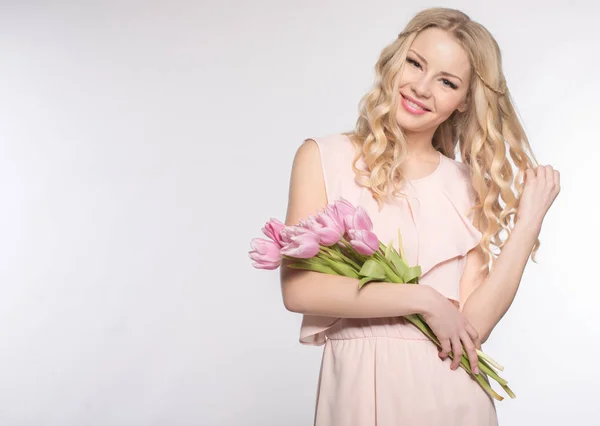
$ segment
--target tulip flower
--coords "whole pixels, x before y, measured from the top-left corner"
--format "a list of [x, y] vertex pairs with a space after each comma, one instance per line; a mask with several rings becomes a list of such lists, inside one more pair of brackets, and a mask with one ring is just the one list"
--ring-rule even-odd
[[315, 217], [310, 215], [306, 226], [319, 236], [321, 244], [325, 246], [331, 246], [339, 242], [345, 233], [345, 229], [343, 221], [331, 206], [327, 206], [327, 208], [317, 213], [319, 214]]
[[356, 208], [351, 203], [344, 199], [340, 198], [334, 202], [333, 207], [339, 218], [343, 224], [345, 216], [353, 216], [356, 210]]
[[280, 266], [282, 257], [279, 245], [273, 241], [260, 238], [253, 238], [250, 243], [252, 249], [249, 253], [250, 257], [253, 261], [253, 266], [258, 269], [274, 270]]
[[281, 232], [285, 226], [284, 224], [277, 219], [271, 218], [265, 225], [262, 229], [262, 232], [269, 238], [273, 241], [278, 244], [279, 247], [283, 247], [284, 243], [281, 240], [281, 235], [280, 237]]
[[345, 216], [346, 227], [348, 228], [347, 233], [350, 239], [349, 243], [360, 254], [369, 256], [375, 253], [379, 249], [380, 245], [379, 239], [372, 231], [373, 225], [371, 220], [366, 212], [362, 207], [358, 207], [352, 216]]
[[282, 240], [285, 244], [281, 249], [281, 254], [283, 255], [300, 259], [308, 259], [313, 257], [320, 251], [319, 236], [309, 229], [296, 226], [286, 227], [281, 231]]

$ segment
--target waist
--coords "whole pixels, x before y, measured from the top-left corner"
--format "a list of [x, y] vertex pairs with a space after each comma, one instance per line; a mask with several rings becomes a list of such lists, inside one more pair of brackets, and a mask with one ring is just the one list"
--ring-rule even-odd
[[359, 319], [351, 318], [342, 318], [332, 327], [326, 330], [325, 334], [329, 340], [345, 340], [366, 338], [373, 337], [383, 337], [410, 340], [428, 340], [430, 339], [416, 327], [405, 319], [401, 317], [390, 317], [388, 318], [363, 318]]

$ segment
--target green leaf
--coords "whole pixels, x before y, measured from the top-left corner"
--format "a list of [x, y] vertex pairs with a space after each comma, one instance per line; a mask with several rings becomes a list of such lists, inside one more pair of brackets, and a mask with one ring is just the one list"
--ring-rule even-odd
[[395, 268], [398, 275], [403, 278], [405, 283], [407, 281], [405, 277], [409, 271], [409, 267], [407, 263], [401, 258], [395, 250], [393, 250], [390, 259], [392, 263]]
[[386, 248], [385, 249], [385, 258], [389, 260], [390, 258], [391, 252], [393, 248], [392, 243], [393, 245], [393, 241], [390, 241], [390, 242]]
[[372, 259], [368, 259], [363, 265], [360, 271], [359, 270], [359, 275], [365, 277], [371, 277], [375, 279], [382, 279], [386, 278], [386, 274], [384, 269], [381, 264], [376, 261]]
[[318, 272], [335, 275], [340, 275], [339, 273], [327, 266], [321, 264], [315, 263], [308, 264], [306, 263], [296, 263], [292, 264], [289, 264], [288, 267], [294, 269], [306, 270]]
[[400, 228], [398, 230], [398, 242], [400, 253], [400, 255], [402, 259], [406, 259], [405, 254], [403, 248], [403, 244]]
[[410, 267], [406, 273], [403, 277], [404, 279], [405, 277], [406, 282], [410, 282], [416, 278], [420, 277], [421, 273], [421, 268], [419, 265], [415, 265], [417, 266]]
[[369, 282], [374, 280], [373, 277], [368, 277], [368, 276], [359, 280], [359, 289], [360, 289], [366, 284]]
[[358, 277], [354, 269], [349, 265], [343, 261], [338, 261], [330, 259], [327, 259], [327, 264], [328, 262], [330, 268], [339, 273], [340, 275], [353, 278]]

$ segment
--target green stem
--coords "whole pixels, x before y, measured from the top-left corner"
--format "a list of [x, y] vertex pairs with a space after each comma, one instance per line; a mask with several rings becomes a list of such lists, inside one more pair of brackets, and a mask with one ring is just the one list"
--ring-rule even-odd
[[339, 241], [348, 249], [350, 255], [357, 263], [362, 264], [367, 260], [367, 256], [362, 255], [356, 251], [348, 241], [343, 238]]
[[504, 367], [491, 358], [490, 356], [484, 353], [478, 349], [477, 352], [478, 356], [479, 356], [485, 360], [492, 366], [498, 370], [503, 371]]
[[322, 248], [325, 252], [331, 256], [340, 260], [343, 260], [351, 265], [355, 268], [356, 272], [360, 271], [361, 267], [355, 262], [347, 256], [341, 251], [338, 251], [334, 249], [332, 249], [328, 247], [322, 247]]
[[324, 257], [323, 261], [327, 262], [328, 266], [343, 276], [354, 278], [359, 278], [359, 274], [350, 266], [342, 262], [339, 262], [334, 259], [328, 258], [329, 257]]
[[403, 282], [402, 278], [397, 275], [394, 271], [394, 270], [389, 264], [387, 259], [377, 251], [375, 253], [374, 251], [374, 256], [379, 262], [382, 266], [386, 272], [386, 275], [393, 281], [391, 282], [399, 283], [403, 283]]
[[517, 397], [516, 396], [512, 390], [506, 385], [503, 385], [502, 387], [509, 396], [509, 397], [513, 399]]

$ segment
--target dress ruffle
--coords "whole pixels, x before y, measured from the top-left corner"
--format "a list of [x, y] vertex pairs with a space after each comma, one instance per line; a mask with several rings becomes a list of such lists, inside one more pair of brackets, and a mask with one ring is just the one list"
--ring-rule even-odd
[[303, 315], [299, 342], [306, 345], [319, 346], [325, 344], [326, 338], [325, 332], [336, 324], [341, 318], [337, 318], [309, 315]]
[[472, 249], [476, 247], [481, 240], [482, 234], [474, 225], [465, 212], [470, 207], [463, 205], [459, 207], [452, 194], [443, 187], [440, 191], [441, 196], [437, 198], [435, 211], [424, 212], [420, 217], [419, 230], [420, 236], [418, 261], [424, 276], [437, 265], [451, 259], [464, 256]]

